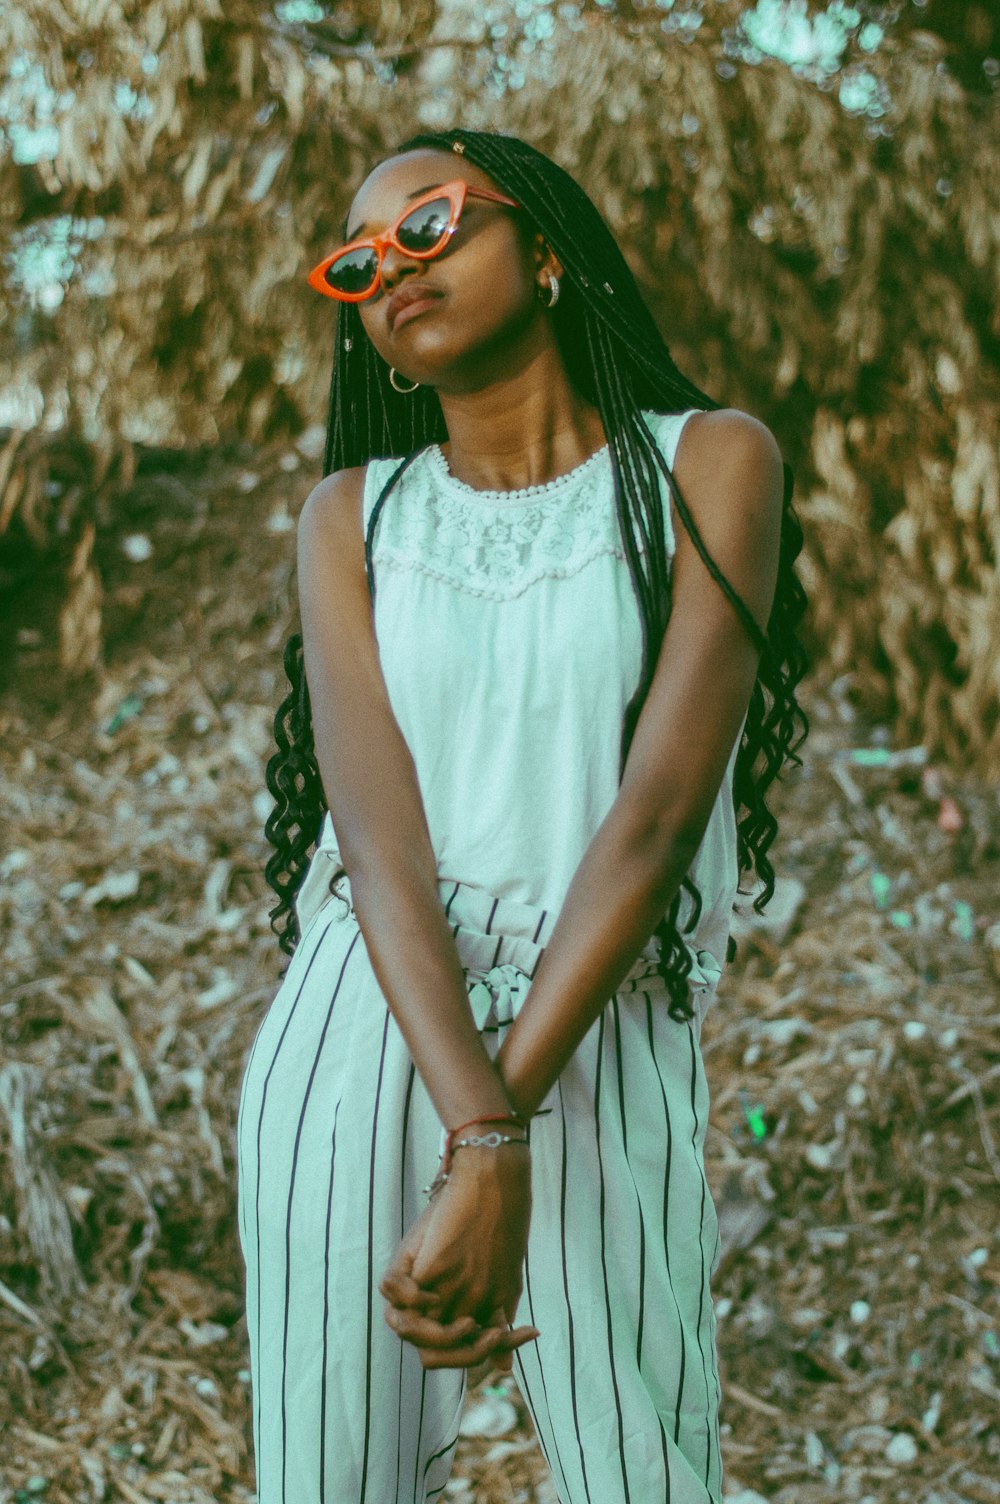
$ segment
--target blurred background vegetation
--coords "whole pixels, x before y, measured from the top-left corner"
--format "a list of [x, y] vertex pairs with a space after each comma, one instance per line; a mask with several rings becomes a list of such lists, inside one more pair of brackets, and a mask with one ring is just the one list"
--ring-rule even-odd
[[101, 530], [127, 525], [145, 455], [292, 439], [323, 421], [334, 309], [318, 309], [302, 275], [336, 240], [338, 219], [367, 167], [419, 124], [494, 127], [524, 135], [579, 177], [617, 231], [678, 364], [721, 401], [752, 411], [771, 426], [797, 476], [814, 649], [830, 676], [850, 675], [851, 693], [934, 753], [993, 774], [1000, 770], [1000, 356], [997, 11], [984, 0], [829, 0], [569, 0], [289, 0], [269, 6], [256, 0], [24, 0], [0, 14], [0, 338], [5, 382], [0, 407], [0, 581], [11, 604], [6, 626], [28, 618], [41, 575], [59, 577], [58, 657], [66, 675], [84, 677], [102, 664]]
[[[1000, 863], [1000, 389], [999, 24], [994, 0], [385, 0], [21, 0], [0, 8], [0, 802], [10, 821], [0, 861], [0, 1503], [253, 1504], [249, 1376], [237, 1223], [234, 1122], [241, 1073], [281, 959], [266, 916], [263, 772], [295, 601], [294, 513], [318, 477], [335, 310], [308, 290], [304, 274], [335, 241], [348, 200], [371, 164], [421, 124], [483, 126], [520, 133], [578, 175], [615, 228], [678, 364], [714, 396], [764, 419], [796, 473], [816, 675], [806, 691], [813, 726], [801, 771], [781, 790], [780, 903], [741, 936], [704, 1041], [714, 1100], [705, 1158], [724, 1227], [725, 1256], [715, 1283], [726, 1406], [723, 1434], [731, 1504], [995, 1504], [1000, 1473], [998, 1297]], [[463, 1436], [449, 1497], [459, 1504], [552, 1504], [554, 1494], [522, 1404], [514, 1432]]]

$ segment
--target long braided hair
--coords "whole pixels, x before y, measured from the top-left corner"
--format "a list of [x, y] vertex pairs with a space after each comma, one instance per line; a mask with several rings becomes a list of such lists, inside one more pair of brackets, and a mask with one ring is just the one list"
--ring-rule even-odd
[[[640, 410], [669, 413], [722, 407], [679, 372], [614, 238], [593, 202], [570, 175], [538, 150], [512, 135], [457, 129], [414, 135], [397, 149], [454, 150], [488, 174], [499, 189], [514, 198], [564, 266], [560, 300], [550, 317], [569, 380], [600, 413], [610, 450], [619, 528], [642, 622], [641, 676], [622, 719], [619, 778], [649, 689], [671, 608], [671, 584], [658, 471], [665, 477], [681, 520], [709, 572], [732, 604], [759, 651], [758, 671], [735, 761], [733, 785], [740, 873], [753, 873], [762, 885], [753, 905], [760, 912], [774, 892], [774, 871], [767, 854], [778, 828], [765, 796], [786, 761], [796, 763], [809, 723], [794, 693], [808, 666], [798, 630], [807, 602], [793, 566], [802, 544], [802, 532], [791, 502], [794, 475], [785, 463], [779, 566], [775, 597], [765, 633], [711, 556]], [[378, 458], [405, 455], [448, 438], [439, 400], [431, 386], [400, 396], [389, 383], [389, 369], [366, 336], [355, 304], [339, 303], [323, 474]], [[273, 722], [277, 749], [266, 767], [266, 783], [276, 803], [264, 830], [275, 849], [264, 869], [278, 900], [269, 917], [282, 949], [291, 956], [299, 938], [294, 903], [327, 807], [315, 755], [300, 633], [287, 642], [283, 664], [291, 687]], [[699, 919], [702, 897], [688, 876], [656, 929], [660, 972], [668, 990], [670, 1015], [680, 1021], [692, 1016], [688, 980], [693, 960], [678, 925], [683, 893], [691, 900], [683, 932], [692, 933]]]

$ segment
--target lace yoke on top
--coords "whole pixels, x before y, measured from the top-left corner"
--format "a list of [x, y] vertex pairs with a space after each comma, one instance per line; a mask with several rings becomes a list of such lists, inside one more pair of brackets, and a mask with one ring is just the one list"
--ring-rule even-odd
[[[544, 484], [511, 491], [478, 490], [452, 476], [438, 444], [422, 450], [393, 488], [378, 520], [374, 556], [376, 567], [423, 572], [469, 594], [498, 600], [514, 598], [543, 577], [571, 577], [599, 555], [613, 555], [625, 560], [615, 503], [612, 464], [607, 444], [569, 472]], [[369, 468], [368, 506], [399, 462], [392, 459], [372, 461]]]

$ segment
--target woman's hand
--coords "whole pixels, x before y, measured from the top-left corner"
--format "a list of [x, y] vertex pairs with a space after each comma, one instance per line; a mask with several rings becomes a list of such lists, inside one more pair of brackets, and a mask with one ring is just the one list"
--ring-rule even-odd
[[509, 1370], [512, 1350], [539, 1335], [533, 1326], [509, 1330], [520, 1296], [531, 1206], [530, 1154], [522, 1145], [508, 1145], [496, 1150], [464, 1149], [455, 1155], [449, 1179], [407, 1234], [379, 1287], [387, 1302], [386, 1321], [401, 1338], [417, 1345], [424, 1367], [474, 1367], [495, 1356], [497, 1366]]

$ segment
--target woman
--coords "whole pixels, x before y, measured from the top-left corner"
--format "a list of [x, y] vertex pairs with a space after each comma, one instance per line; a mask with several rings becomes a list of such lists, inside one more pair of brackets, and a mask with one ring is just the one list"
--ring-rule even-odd
[[794, 693], [805, 663], [795, 634], [805, 600], [792, 568], [802, 537], [790, 506], [791, 474], [763, 423], [715, 403], [677, 371], [612, 236], [584, 191], [549, 159], [514, 137], [456, 130], [417, 136], [372, 170], [354, 197], [343, 235], [309, 280], [339, 305], [324, 479], [306, 500], [297, 531], [302, 634], [285, 651], [291, 691], [277, 714], [268, 877], [280, 898], [271, 916], [291, 963], [255, 1040], [242, 1085], [238, 1128], [240, 1233], [245, 1260], [259, 1504], [411, 1504], [440, 1496], [449, 1476], [469, 1367], [513, 1365], [563, 1504], [699, 1504], [722, 1497], [714, 1323], [709, 1288], [718, 1230], [701, 1160], [708, 1104], [698, 1033], [722, 969], [740, 870], [774, 883], [767, 851], [776, 830], [764, 793], [806, 731]]

